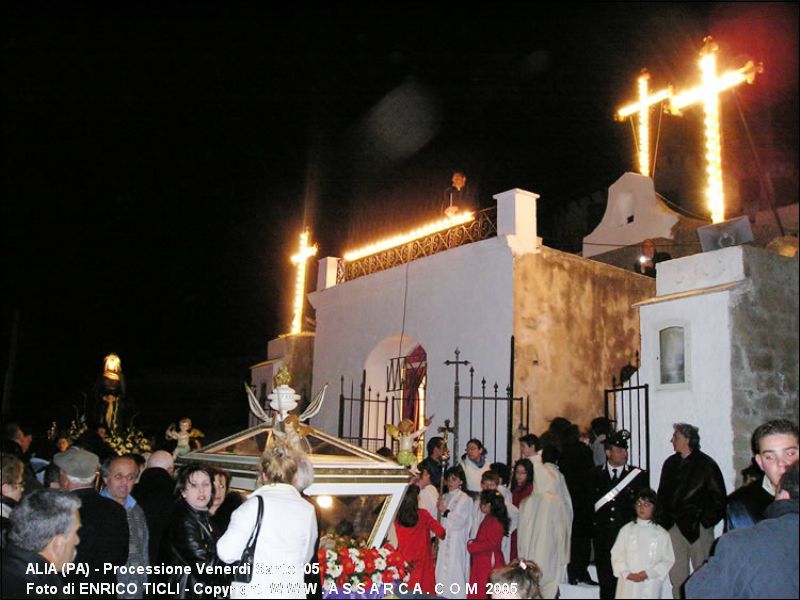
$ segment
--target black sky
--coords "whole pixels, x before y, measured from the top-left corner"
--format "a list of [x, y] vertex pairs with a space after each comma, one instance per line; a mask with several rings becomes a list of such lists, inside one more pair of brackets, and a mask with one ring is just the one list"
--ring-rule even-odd
[[[14, 392], [14, 408], [70, 403], [97, 374], [103, 354], [116, 350], [133, 373], [170, 373], [183, 364], [188, 388], [192, 388], [192, 364], [205, 371], [211, 359], [239, 357], [222, 367], [235, 382], [253, 360], [265, 359], [267, 340], [288, 329], [291, 273], [287, 260], [302, 224], [310, 226], [324, 257], [434, 214], [451, 168], [462, 167], [480, 188], [482, 205], [490, 206], [492, 194], [518, 186], [541, 194], [540, 210], [547, 214], [575, 197], [603, 188], [632, 166], [630, 128], [612, 121], [613, 110], [632, 95], [638, 70], [645, 66], [661, 81], [688, 82], [703, 36], [713, 32], [733, 63], [747, 52], [769, 64], [754, 97], [771, 98], [778, 116], [793, 106], [794, 122], [777, 134], [797, 146], [797, 5], [675, 3], [550, 5], [526, 3], [431, 8], [428, 3], [308, 4], [292, 9], [281, 3], [7, 3], [3, 3], [2, 110], [3, 356], [7, 358], [15, 310], [19, 315]], [[199, 382], [189, 396], [208, 398]]]

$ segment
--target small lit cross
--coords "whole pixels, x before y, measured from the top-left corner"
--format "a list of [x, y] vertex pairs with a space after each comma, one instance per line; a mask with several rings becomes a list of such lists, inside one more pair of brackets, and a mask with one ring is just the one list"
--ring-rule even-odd
[[642, 69], [638, 82], [639, 101], [626, 106], [618, 110], [617, 115], [619, 121], [638, 112], [638, 153], [640, 173], [645, 176], [650, 176], [649, 139], [649, 117], [650, 107], [670, 97], [671, 90], [667, 88], [658, 91], [649, 96], [648, 88], [649, 74], [646, 69]]
[[763, 67], [750, 60], [738, 70], [732, 70], [718, 75], [716, 56], [718, 46], [710, 36], [705, 38], [705, 45], [701, 51], [699, 64], [702, 76], [700, 85], [671, 97], [670, 110], [673, 114], [680, 114], [681, 109], [696, 103], [702, 103], [704, 111], [707, 186], [706, 193], [713, 224], [723, 221], [725, 209], [722, 178], [719, 94], [744, 82], [753, 83], [757, 73], [763, 72]]
[[308, 258], [316, 255], [318, 249], [316, 245], [308, 246], [309, 232], [307, 229], [300, 236], [300, 242], [298, 252], [291, 257], [291, 262], [297, 266], [296, 282], [294, 300], [294, 310], [290, 333], [297, 334], [302, 331], [302, 318], [305, 296], [305, 288], [306, 266]]

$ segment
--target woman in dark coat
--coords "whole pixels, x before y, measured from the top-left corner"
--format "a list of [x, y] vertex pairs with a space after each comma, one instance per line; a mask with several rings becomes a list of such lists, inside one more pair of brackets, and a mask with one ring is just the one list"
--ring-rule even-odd
[[[182, 470], [177, 478], [176, 489], [177, 503], [164, 545], [166, 564], [191, 567], [191, 574], [178, 574], [169, 576], [167, 580], [172, 585], [170, 589], [175, 589], [175, 583], [180, 592], [175, 598], [214, 598], [212, 594], [206, 595], [201, 587], [195, 590], [196, 583], [202, 586], [229, 584], [226, 576], [213, 574], [214, 568], [224, 566], [216, 554], [216, 540], [210, 520], [208, 510], [213, 502], [213, 487], [211, 474], [204, 467], [190, 466]], [[198, 564], [203, 564], [212, 573], [199, 573]]]
[[209, 508], [210, 519], [214, 532], [214, 534], [217, 539], [223, 535], [227, 529], [233, 512], [242, 505], [245, 499], [241, 494], [230, 490], [230, 486], [231, 476], [229, 472], [221, 469], [212, 468], [208, 470], [212, 476], [212, 481], [214, 489], [214, 499], [212, 504]]

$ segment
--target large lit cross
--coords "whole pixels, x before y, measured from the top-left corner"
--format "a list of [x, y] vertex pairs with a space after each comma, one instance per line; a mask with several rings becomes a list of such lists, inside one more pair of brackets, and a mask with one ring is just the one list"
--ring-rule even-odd
[[753, 83], [756, 74], [763, 72], [763, 67], [751, 61], [741, 68], [718, 75], [716, 56], [718, 47], [711, 37], [706, 37], [699, 64], [702, 75], [701, 84], [687, 91], [672, 96], [670, 102], [670, 111], [674, 114], [680, 114], [681, 109], [696, 103], [702, 103], [704, 111], [707, 187], [706, 192], [708, 204], [713, 224], [725, 220], [725, 214], [721, 157], [719, 94], [744, 82]]
[[305, 296], [306, 263], [309, 258], [316, 255], [318, 249], [316, 245], [309, 246], [308, 242], [309, 238], [309, 231], [306, 229], [300, 236], [300, 242], [298, 252], [291, 257], [291, 262], [297, 266], [296, 283], [295, 287], [293, 320], [291, 326], [290, 334], [297, 334], [302, 332], [302, 318]]
[[647, 70], [643, 69], [638, 80], [639, 101], [628, 105], [618, 110], [617, 119], [622, 120], [638, 112], [638, 142], [639, 168], [641, 175], [650, 176], [649, 139], [649, 117], [650, 107], [670, 97], [670, 89], [666, 88], [649, 95], [648, 86], [649, 74]]

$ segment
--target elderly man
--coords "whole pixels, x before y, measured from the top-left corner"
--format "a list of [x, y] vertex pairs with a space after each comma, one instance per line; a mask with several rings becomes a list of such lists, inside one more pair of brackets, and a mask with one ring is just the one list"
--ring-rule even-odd
[[128, 557], [129, 536], [127, 515], [124, 509], [112, 500], [101, 496], [95, 488], [99, 459], [97, 455], [74, 446], [65, 451], [54, 456], [53, 463], [60, 468], [60, 481], [62, 489], [69, 492], [81, 501], [80, 513], [82, 526], [81, 533], [81, 544], [78, 550], [76, 562], [87, 563], [90, 567], [88, 575], [75, 573], [66, 578], [73, 582], [109, 583], [113, 585], [117, 583], [117, 578], [113, 572], [105, 572], [104, 563], [120, 566], [125, 565]]
[[[101, 495], [114, 501], [125, 509], [127, 518], [129, 533], [128, 556], [126, 566], [131, 567], [147, 566], [149, 562], [148, 549], [148, 530], [145, 514], [141, 507], [131, 495], [133, 487], [138, 475], [138, 466], [135, 460], [128, 456], [116, 456], [108, 459], [103, 463], [102, 474], [105, 487]], [[119, 598], [142, 598], [144, 590], [144, 584], [147, 580], [147, 574], [130, 573], [118, 576], [118, 581], [126, 585], [126, 592]], [[136, 592], [133, 592], [133, 587], [127, 584], [135, 584]]]
[[694, 573], [686, 583], [686, 598], [799, 598], [798, 577], [800, 546], [799, 522], [798, 518], [800, 497], [800, 473], [796, 462], [783, 476], [779, 483], [774, 502], [766, 509], [763, 519], [751, 527], [729, 532], [719, 539], [715, 552], [708, 562]]
[[664, 462], [658, 492], [658, 514], [662, 514], [662, 525], [669, 531], [675, 556], [675, 562], [670, 572], [673, 595], [676, 599], [681, 598], [681, 588], [689, 575], [689, 565], [695, 570], [708, 558], [714, 538], [713, 528], [724, 517], [726, 500], [725, 484], [719, 467], [712, 458], [700, 451], [700, 438], [698, 429], [690, 424], [676, 423], [671, 440], [675, 453]]
[[132, 495], [144, 512], [147, 522], [149, 537], [148, 553], [151, 563], [157, 563], [160, 555], [160, 547], [161, 541], [171, 522], [175, 507], [174, 496], [175, 482], [172, 477], [174, 469], [174, 459], [171, 453], [161, 450], [152, 453], [147, 462], [146, 467], [132, 491]]
[[80, 500], [64, 492], [53, 490], [39, 490], [22, 499], [12, 514], [12, 525], [7, 545], [3, 552], [0, 582], [3, 598], [14, 598], [69, 597], [64, 588], [65, 582], [59, 573], [63, 572], [65, 564], [74, 560], [79, 539], [78, 530], [81, 525], [79, 512]]
[[615, 433], [607, 435], [604, 441], [606, 461], [604, 465], [591, 468], [588, 479], [588, 487], [591, 497], [594, 554], [600, 588], [600, 598], [615, 598], [617, 580], [614, 576], [611, 560], [611, 551], [620, 529], [635, 516], [634, 504], [637, 493], [650, 485], [646, 471], [628, 466], [628, 441], [630, 434], [625, 429]]
[[726, 527], [729, 531], [734, 529], [751, 526], [762, 519], [766, 508], [772, 503], [778, 483], [789, 467], [798, 461], [798, 426], [785, 418], [766, 422], [755, 429], [751, 439], [751, 447], [756, 463], [764, 474], [755, 481], [736, 490], [729, 496], [726, 512]]

